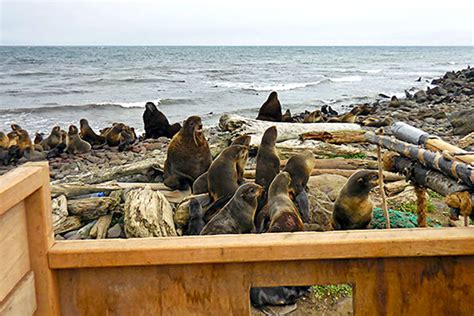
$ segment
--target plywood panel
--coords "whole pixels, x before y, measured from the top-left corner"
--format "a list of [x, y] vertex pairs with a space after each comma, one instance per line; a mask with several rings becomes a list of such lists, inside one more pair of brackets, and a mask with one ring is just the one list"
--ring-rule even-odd
[[33, 315], [36, 309], [36, 304], [34, 282], [34, 273], [30, 271], [17, 285], [9, 295], [4, 301], [0, 301], [0, 315], [5, 316], [22, 316]]
[[101, 314], [130, 315], [249, 315], [250, 305], [248, 292], [251, 286], [304, 285], [350, 283], [355, 286], [354, 308], [357, 315], [472, 315], [474, 311], [474, 277], [474, 255], [463, 257], [435, 257], [368, 259], [320, 260], [232, 263], [110, 268], [75, 269], [59, 271], [62, 314], [67, 315], [94, 315]]
[[0, 299], [1, 302], [30, 269], [30, 264], [28, 248], [27, 229], [25, 210], [23, 201], [0, 216]]
[[320, 232], [282, 233], [251, 235], [231, 235], [166, 238], [132, 239], [122, 240], [101, 240], [59, 241], [54, 244], [49, 253], [50, 266], [55, 269], [88, 267], [127, 266], [149, 264], [161, 265], [168, 264], [269, 261], [278, 260], [296, 260], [350, 258], [364, 258], [451, 255], [474, 254], [474, 228], [436, 228], [383, 230]]

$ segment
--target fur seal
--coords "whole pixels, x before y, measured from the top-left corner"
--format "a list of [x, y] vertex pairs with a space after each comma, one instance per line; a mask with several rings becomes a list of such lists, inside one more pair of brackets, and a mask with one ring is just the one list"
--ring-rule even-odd
[[186, 235], [200, 235], [200, 234], [202, 230], [205, 225], [203, 218], [202, 208], [200, 203], [199, 202], [196, 198], [191, 198], [189, 202], [189, 219], [188, 226], [186, 231]]
[[310, 288], [309, 286], [282, 286], [278, 287], [268, 287], [250, 288], [250, 297], [252, 305], [258, 308], [261, 308], [267, 305], [288, 305], [295, 304], [297, 300], [308, 292]]
[[171, 126], [166, 116], [162, 112], [157, 109], [156, 105], [152, 102], [147, 102], [145, 106], [145, 111], [143, 115], [143, 119], [145, 132], [145, 139], [149, 138], [153, 138], [166, 137], [171, 138], [180, 130], [181, 126], [178, 122], [172, 125]]
[[326, 119], [320, 110], [315, 110], [305, 117], [303, 121], [305, 123], [312, 123], [325, 122]]
[[268, 232], [287, 232], [304, 231], [304, 225], [299, 213], [294, 204], [289, 197], [288, 192], [291, 179], [288, 172], [283, 171], [277, 175], [270, 185], [268, 193], [268, 207], [270, 222]]
[[382, 127], [386, 126], [391, 125], [393, 121], [390, 117], [386, 117], [382, 120], [376, 117], [370, 117], [361, 121], [361, 123], [363, 126], [374, 127]]
[[371, 189], [378, 185], [378, 175], [377, 171], [360, 170], [351, 176], [341, 190], [335, 202], [332, 218], [332, 227], [337, 230], [362, 229], [366, 229], [372, 219], [373, 205], [369, 194]]
[[101, 131], [101, 136], [105, 138], [107, 143], [110, 147], [114, 147], [119, 145], [121, 140], [121, 138], [120, 134], [125, 127], [125, 124], [121, 123], [114, 123], [112, 127], [108, 128], [105, 129]]
[[[208, 173], [207, 171], [201, 175], [195, 180], [193, 184], [192, 189], [193, 194], [198, 194], [207, 193], [208, 191]], [[249, 146], [250, 144], [251, 136], [249, 135], [241, 135], [234, 139], [230, 146], [234, 145], [238, 145]], [[240, 165], [242, 172], [245, 168], [245, 164], [241, 166]], [[243, 179], [243, 175], [242, 173], [242, 177]]]
[[250, 233], [254, 228], [254, 218], [257, 205], [257, 200], [263, 191], [262, 187], [254, 183], [245, 183], [238, 188], [231, 199], [204, 227], [200, 235], [232, 234], [239, 234]]
[[164, 184], [173, 189], [187, 189], [201, 175], [208, 170], [212, 162], [212, 157], [208, 143], [202, 131], [202, 125], [201, 118], [197, 116], [192, 116], [185, 120], [183, 127], [172, 139], [168, 147], [164, 170]]
[[91, 145], [87, 142], [81, 139], [79, 135], [79, 132], [76, 126], [70, 124], [69, 128], [67, 145], [67, 149], [68, 153], [73, 154], [81, 154], [85, 153], [90, 152], [91, 148]]
[[85, 119], [81, 119], [80, 122], [80, 136], [84, 141], [88, 142], [91, 146], [105, 144], [106, 140], [103, 136], [96, 134], [90, 126], [88, 121]]
[[14, 130], [17, 133], [18, 137], [17, 145], [19, 149], [19, 152], [21, 156], [24, 154], [25, 150], [31, 150], [33, 149], [33, 145], [28, 133], [26, 130], [19, 128]]
[[282, 120], [280, 121], [284, 122], [288, 122], [289, 123], [294, 122], [294, 120], [289, 109], [288, 108], [284, 114], [283, 113]]
[[61, 130], [59, 126], [54, 126], [49, 136], [42, 140], [40, 143], [44, 150], [49, 150], [55, 148], [61, 141]]
[[281, 105], [278, 99], [278, 97], [277, 92], [273, 91], [274, 92], [271, 92], [268, 98], [265, 102], [260, 108], [259, 113], [256, 119], [259, 120], [279, 122], [283, 121], [282, 120], [282, 114]]
[[10, 148], [16, 146], [17, 146], [18, 140], [18, 135], [15, 131], [11, 131], [13, 132], [10, 132], [6, 135], [8, 139], [8, 148]]
[[354, 107], [348, 112], [339, 116], [328, 119], [328, 122], [332, 122], [351, 123], [355, 123], [357, 118], [358, 113], [359, 115], [360, 110], [358, 107]]
[[0, 131], [0, 148], [5, 149], [7, 149], [9, 146], [9, 140], [6, 134]]
[[257, 153], [256, 162], [256, 167], [255, 182], [263, 187], [267, 192], [270, 185], [274, 178], [280, 171], [280, 160], [277, 153], [275, 146], [278, 134], [276, 126], [272, 126], [267, 129], [264, 133]]
[[323, 105], [321, 108], [322, 115], [323, 114], [327, 116], [337, 116], [338, 114], [338, 112], [332, 109], [332, 107], [327, 105]]
[[314, 168], [316, 161], [312, 152], [308, 151], [301, 152], [303, 153], [292, 156], [288, 161], [284, 169], [284, 171], [288, 172], [291, 178], [291, 182], [289, 188], [290, 195], [295, 202], [299, 210], [304, 221], [306, 222], [310, 222], [310, 215], [308, 198], [306, 192], [306, 186], [312, 171]]
[[60, 142], [56, 147], [51, 150], [49, 150], [47, 154], [47, 158], [50, 159], [55, 158], [59, 156], [65, 152], [67, 148], [68, 136], [66, 131], [62, 130], [60, 130]]

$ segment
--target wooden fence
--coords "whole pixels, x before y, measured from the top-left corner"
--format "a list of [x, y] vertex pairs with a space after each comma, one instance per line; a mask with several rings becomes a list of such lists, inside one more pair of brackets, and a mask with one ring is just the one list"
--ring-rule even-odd
[[474, 230], [470, 228], [404, 229], [359, 231], [286, 233], [277, 234], [164, 238], [67, 241], [54, 241], [51, 225], [50, 196], [47, 164], [28, 164], [0, 177], [0, 315], [28, 315], [36, 309], [36, 315], [246, 315], [250, 312], [249, 289], [253, 286], [304, 285], [350, 283], [353, 287], [353, 306], [355, 315], [474, 315]]

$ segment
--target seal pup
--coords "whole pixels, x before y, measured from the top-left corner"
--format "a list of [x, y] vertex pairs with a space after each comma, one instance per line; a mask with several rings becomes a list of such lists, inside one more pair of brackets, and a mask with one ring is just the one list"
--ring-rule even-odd
[[35, 136], [33, 143], [39, 145], [42, 141], [44, 138], [42, 133], [37, 132], [36, 131]]
[[348, 112], [339, 116], [330, 118], [329, 117], [328, 122], [332, 122], [351, 123], [355, 123], [360, 110], [358, 107], [354, 107]]
[[316, 110], [312, 112], [304, 118], [303, 123], [312, 123], [325, 122], [326, 119], [325, 118], [320, 110]]
[[20, 153], [20, 155], [23, 155], [24, 151], [28, 149], [32, 149], [33, 148], [33, 144], [30, 137], [29, 136], [28, 132], [26, 130], [19, 128], [14, 130], [17, 133], [18, 137], [17, 145], [19, 149]]
[[291, 179], [289, 172], [281, 171], [274, 179], [269, 187], [268, 196], [269, 225], [268, 232], [287, 232], [304, 231], [304, 225], [298, 211], [288, 194]]
[[81, 154], [85, 153], [90, 152], [91, 148], [91, 145], [87, 142], [81, 139], [79, 135], [79, 131], [75, 125], [70, 125], [69, 127], [67, 145], [67, 149], [68, 153], [73, 154]]
[[178, 122], [172, 125], [171, 125], [166, 117], [156, 106], [153, 102], [147, 102], [145, 106], [145, 111], [143, 114], [143, 118], [145, 133], [145, 139], [149, 138], [153, 138], [166, 137], [171, 138], [180, 130], [181, 126]]
[[278, 99], [278, 97], [277, 92], [273, 91], [274, 92], [271, 92], [268, 98], [262, 106], [260, 107], [258, 115], [256, 119], [259, 120], [279, 122], [283, 121], [282, 120], [282, 114], [281, 105]]
[[235, 193], [229, 202], [205, 225], [200, 235], [234, 234], [239, 234], [250, 233], [254, 228], [254, 218], [257, 205], [257, 200], [263, 190], [262, 187], [254, 183], [245, 183], [237, 189]]
[[103, 130], [101, 130], [101, 136], [104, 137], [109, 147], [114, 147], [119, 145], [121, 140], [121, 133], [125, 128], [125, 124], [121, 123], [114, 123], [112, 127], [107, 128]]
[[289, 123], [294, 122], [294, 120], [289, 109], [288, 108], [284, 114], [283, 113], [282, 120], [280, 121], [284, 122], [288, 122]]
[[312, 171], [314, 168], [316, 161], [312, 152], [306, 150], [299, 154], [293, 155], [288, 161], [284, 169], [284, 171], [288, 172], [291, 178], [291, 182], [289, 188], [289, 193], [291, 197], [295, 202], [305, 223], [310, 221], [310, 214], [308, 198], [306, 191], [307, 183]]
[[84, 141], [88, 142], [91, 146], [98, 145], [102, 145], [106, 143], [106, 138], [95, 133], [93, 129], [90, 126], [88, 120], [84, 119], [80, 119], [80, 136]]
[[44, 150], [49, 150], [55, 148], [61, 141], [61, 131], [60, 126], [54, 126], [49, 136], [42, 140], [40, 143]]
[[367, 228], [372, 218], [373, 204], [370, 198], [370, 190], [378, 185], [378, 171], [361, 170], [353, 174], [348, 180], [339, 193], [334, 205], [332, 220], [332, 227], [337, 230], [362, 229]]
[[189, 202], [189, 217], [188, 226], [186, 231], [186, 235], [200, 235], [200, 234], [202, 230], [205, 225], [203, 218], [202, 208], [200, 203], [199, 202], [196, 198], [191, 198]]
[[[192, 189], [193, 194], [198, 194], [207, 193], [208, 191], [208, 173], [207, 171], [204, 173], [195, 180], [193, 184]], [[234, 139], [230, 146], [234, 145], [238, 145], [249, 146], [250, 144], [251, 136], [249, 135], [241, 135]], [[240, 178], [243, 179], [243, 172], [245, 168], [245, 164], [239, 167], [240, 173]]]
[[184, 122], [183, 126], [177, 134], [172, 139], [168, 147], [164, 170], [164, 184], [172, 189], [186, 189], [191, 186], [194, 181], [201, 175], [208, 170], [212, 162], [212, 157], [208, 143], [203, 133], [202, 126], [202, 122], [200, 116], [191, 116]]

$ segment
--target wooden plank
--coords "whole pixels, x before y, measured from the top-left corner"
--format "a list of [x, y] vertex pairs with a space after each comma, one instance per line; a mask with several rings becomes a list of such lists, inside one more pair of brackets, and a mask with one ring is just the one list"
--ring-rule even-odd
[[0, 215], [0, 296], [0, 301], [4, 300], [8, 294], [30, 269], [30, 262], [29, 257], [25, 209], [23, 202], [21, 202], [2, 215]]
[[0, 300], [0, 315], [5, 316], [29, 315], [33, 315], [36, 309], [35, 287], [34, 280], [34, 274], [31, 270], [17, 285], [6, 299], [3, 301]]
[[60, 270], [58, 273], [60, 286], [62, 315], [102, 315], [106, 314], [135, 315], [249, 315], [250, 308], [249, 297], [249, 289], [253, 286], [310, 285], [350, 283], [354, 286], [354, 310], [357, 315], [472, 315], [474, 311], [474, 278], [474, 256], [442, 257], [347, 259], [289, 261], [231, 263], [126, 267]]
[[38, 175], [42, 168], [34, 167], [27, 167], [24, 165], [8, 172], [0, 177], [0, 202], [0, 215], [2, 214], [29, 195], [39, 188], [43, 183], [42, 179]]
[[40, 171], [37, 172], [35, 176], [41, 181], [41, 186], [24, 200], [26, 211], [29, 248], [31, 267], [35, 274], [36, 278], [35, 283], [38, 312], [39, 315], [59, 315], [59, 296], [56, 273], [50, 269], [47, 254], [54, 242], [54, 238], [52, 225], [51, 204], [51, 196], [49, 182], [49, 168], [47, 162], [26, 163], [25, 167], [38, 167]]
[[401, 229], [390, 231], [372, 230], [350, 231], [284, 233], [253, 235], [235, 235], [153, 238], [112, 240], [57, 241], [49, 252], [50, 267], [54, 269], [96, 267], [129, 266], [149, 264], [158, 265], [227, 262], [241, 262], [287, 260], [388, 257], [469, 255], [474, 253], [474, 229], [466, 227], [462, 229], [445, 228]]

